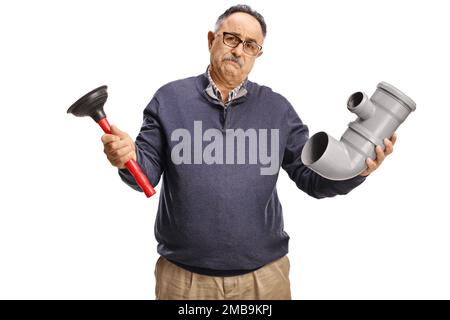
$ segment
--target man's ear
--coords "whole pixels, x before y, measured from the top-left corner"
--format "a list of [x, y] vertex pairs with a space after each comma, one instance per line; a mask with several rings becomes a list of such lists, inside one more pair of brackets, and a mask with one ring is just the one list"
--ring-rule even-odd
[[208, 47], [209, 51], [211, 51], [213, 40], [214, 42], [215, 37], [214, 33], [211, 31], [209, 31], [208, 34]]
[[258, 57], [260, 57], [263, 53], [263, 51], [260, 51], [257, 56]]

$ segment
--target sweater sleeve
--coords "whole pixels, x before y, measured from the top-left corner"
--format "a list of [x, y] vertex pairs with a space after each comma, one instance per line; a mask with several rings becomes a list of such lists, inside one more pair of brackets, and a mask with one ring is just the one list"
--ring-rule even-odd
[[[165, 156], [164, 157], [165, 142], [159, 116], [159, 104], [157, 98], [153, 96], [153, 98], [145, 109], [144, 112], [143, 123], [135, 142], [136, 150], [137, 162], [153, 187], [156, 187], [164, 170]], [[119, 169], [119, 175], [124, 182], [135, 190], [143, 192], [142, 190], [136, 182], [130, 172], [126, 169]]]
[[286, 119], [288, 130], [288, 137], [285, 149], [282, 163], [282, 167], [288, 174], [291, 179], [296, 183], [297, 187], [311, 196], [318, 199], [338, 195], [346, 194], [362, 183], [366, 177], [359, 176], [343, 181], [335, 181], [324, 178], [304, 165], [301, 160], [301, 153], [304, 146], [308, 139], [309, 135], [308, 127], [303, 123], [292, 106], [289, 106]]

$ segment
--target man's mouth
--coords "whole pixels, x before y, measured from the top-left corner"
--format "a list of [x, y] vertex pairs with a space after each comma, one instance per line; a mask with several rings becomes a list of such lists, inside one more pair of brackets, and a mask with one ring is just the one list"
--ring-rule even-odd
[[239, 68], [240, 66], [241, 65], [237, 62], [233, 60], [227, 60], [229, 59], [225, 60], [225, 62], [230, 62], [238, 66]]

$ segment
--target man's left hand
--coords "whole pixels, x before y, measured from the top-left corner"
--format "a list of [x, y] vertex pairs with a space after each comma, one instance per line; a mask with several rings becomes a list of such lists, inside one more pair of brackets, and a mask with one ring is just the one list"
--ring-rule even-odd
[[393, 147], [397, 139], [397, 135], [395, 132], [390, 139], [385, 138], [383, 142], [384, 142], [385, 147], [384, 152], [381, 146], [377, 146], [375, 150], [376, 152], [376, 158], [377, 159], [373, 160], [369, 158], [366, 160], [367, 168], [359, 175], [362, 176], [367, 176], [377, 169], [385, 159], [386, 157], [387, 156], [393, 152]]

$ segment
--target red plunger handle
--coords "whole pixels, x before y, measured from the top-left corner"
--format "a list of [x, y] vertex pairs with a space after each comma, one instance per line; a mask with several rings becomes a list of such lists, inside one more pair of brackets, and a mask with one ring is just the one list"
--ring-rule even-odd
[[[133, 176], [138, 184], [142, 189], [147, 197], [150, 197], [156, 193], [155, 191], [149, 182], [147, 178], [143, 173], [141, 169], [133, 158], [125, 163], [127, 168]], [[111, 134], [111, 130], [110, 125], [107, 119], [104, 118], [97, 122], [106, 134]]]

